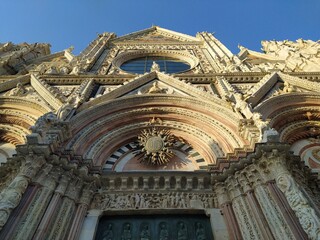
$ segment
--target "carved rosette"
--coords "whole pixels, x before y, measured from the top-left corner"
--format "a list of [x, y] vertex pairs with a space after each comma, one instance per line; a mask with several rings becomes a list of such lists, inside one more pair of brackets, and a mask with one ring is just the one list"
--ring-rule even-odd
[[140, 156], [140, 162], [152, 165], [162, 165], [168, 163], [174, 155], [170, 148], [173, 144], [176, 138], [171, 134], [169, 130], [154, 128], [149, 129], [144, 129], [138, 137], [138, 142], [141, 149], [138, 153], [138, 156]]

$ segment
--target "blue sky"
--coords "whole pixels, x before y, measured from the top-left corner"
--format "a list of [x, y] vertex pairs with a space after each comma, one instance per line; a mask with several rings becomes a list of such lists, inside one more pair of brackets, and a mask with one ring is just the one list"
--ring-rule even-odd
[[73, 53], [77, 54], [85, 48], [100, 32], [114, 32], [119, 36], [150, 27], [154, 24], [164, 28], [192, 35], [202, 31], [214, 32], [216, 37], [234, 53], [239, 53], [237, 46], [239, 44], [254, 50], [259, 50], [261, 47], [260, 40], [282, 40], [286, 39], [293, 40], [300, 38], [315, 40], [320, 40], [320, 0], [184, 0], [49, 0], [4, 0], [1, 4], [0, 42], [11, 41], [15, 43], [26, 42], [30, 43], [39, 42], [49, 42], [52, 46], [52, 52], [62, 51], [72, 45], [76, 48]]

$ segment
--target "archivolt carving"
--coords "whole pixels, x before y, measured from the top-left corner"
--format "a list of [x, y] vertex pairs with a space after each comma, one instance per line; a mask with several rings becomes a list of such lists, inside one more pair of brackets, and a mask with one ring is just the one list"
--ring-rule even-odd
[[311, 137], [318, 136], [320, 132], [320, 122], [318, 121], [298, 121], [286, 126], [280, 130], [281, 134], [280, 135], [280, 139], [283, 141], [287, 141], [290, 143], [292, 143], [300, 139], [305, 138]]
[[34, 101], [28, 99], [16, 97], [16, 98], [5, 97], [1, 97], [0, 99], [0, 103], [1, 107], [7, 106], [8, 107], [13, 108], [17, 110], [21, 110], [21, 112], [27, 112], [31, 114], [36, 118], [47, 112], [51, 111], [51, 110], [48, 106], [39, 104]]
[[21, 118], [24, 121], [31, 125], [36, 121], [37, 117], [34, 115], [30, 113], [27, 113], [29, 114], [16, 110], [4, 109], [0, 109], [0, 114], [2, 115], [13, 116], [17, 118], [17, 119]]
[[320, 95], [316, 93], [314, 93], [308, 92], [310, 93], [302, 92], [297, 92], [295, 93], [287, 94], [274, 97], [270, 98], [265, 101], [261, 103], [256, 107], [255, 106], [254, 111], [260, 112], [263, 116], [265, 118], [267, 118], [275, 112], [280, 110], [281, 108], [292, 107], [295, 103], [296, 105], [301, 104], [302, 101], [305, 105], [311, 105], [318, 104], [320, 100]]
[[[313, 120], [313, 118], [317, 118], [316, 119], [320, 118], [320, 106], [304, 106], [302, 107], [286, 107], [286, 109], [282, 109], [281, 111], [275, 112], [273, 114], [269, 116], [271, 118], [270, 123], [271, 126], [276, 125], [278, 126], [280, 120], [282, 119], [286, 119], [291, 115], [298, 114], [302, 117], [304, 117], [304, 119]], [[307, 115], [308, 111], [309, 113], [310, 111], [311, 115], [309, 114]]]
[[[103, 103], [104, 102], [96, 102], [96, 106], [93, 107], [87, 111], [81, 111], [73, 121], [71, 122], [74, 129], [80, 128], [88, 122], [88, 111], [94, 112], [93, 117], [96, 119], [104, 115], [109, 114], [106, 112], [106, 108], [110, 111], [117, 108], [117, 111], [121, 111], [123, 108], [127, 109], [131, 107], [141, 107], [141, 105], [152, 105], [152, 107], [169, 106], [178, 106], [181, 108], [187, 108], [201, 113], [202, 112], [209, 113], [207, 115], [218, 116], [216, 113], [219, 112], [219, 116], [234, 125], [237, 126], [238, 122], [239, 116], [233, 112], [230, 108], [221, 104], [226, 104], [225, 102], [217, 98], [218, 102], [210, 103], [207, 101], [203, 101], [193, 98], [189, 97], [185, 97], [174, 95], [149, 95], [131, 96], [124, 98], [118, 99]], [[127, 101], [124, 101], [125, 98]]]
[[[164, 107], [162, 108], [152, 108], [152, 111], [157, 112], [165, 112], [169, 114], [178, 114], [183, 117], [184, 120], [188, 118], [192, 119], [196, 119], [204, 124], [203, 126], [209, 125], [212, 129], [217, 138], [219, 135], [223, 135], [224, 139], [228, 139], [228, 144], [230, 144], [234, 147], [241, 147], [243, 143], [238, 137], [222, 124], [216, 120], [207, 116], [203, 114], [178, 108], [171, 107]], [[87, 134], [93, 133], [104, 126], [109, 122], [114, 122], [121, 119], [125, 118], [128, 116], [137, 115], [140, 113], [146, 114], [150, 114], [150, 109], [144, 108], [140, 108], [140, 109], [128, 111], [123, 113], [119, 113], [112, 116], [101, 119], [99, 122], [93, 125], [93, 124], [84, 129], [85, 130], [80, 132], [73, 138], [80, 142], [85, 137], [89, 135]], [[71, 145], [76, 146], [76, 141]], [[181, 120], [177, 120], [178, 122]]]
[[[84, 156], [87, 159], [94, 159], [102, 153], [104, 148], [108, 145], [112, 138], [128, 135], [129, 132], [134, 131], [138, 131], [146, 126], [145, 121], [140, 123], [136, 123], [117, 128], [110, 131], [101, 137], [96, 140], [87, 150]], [[209, 136], [198, 128], [192, 127], [188, 125], [181, 123], [169, 122], [169, 121], [160, 126], [169, 127], [169, 129], [177, 129], [181, 131], [185, 132], [194, 136], [199, 140], [203, 141], [204, 146], [209, 146], [208, 151], [216, 157], [208, 162], [213, 162], [218, 156], [223, 156], [223, 153], [220, 148], [218, 144]], [[210, 154], [206, 155], [210, 157]]]

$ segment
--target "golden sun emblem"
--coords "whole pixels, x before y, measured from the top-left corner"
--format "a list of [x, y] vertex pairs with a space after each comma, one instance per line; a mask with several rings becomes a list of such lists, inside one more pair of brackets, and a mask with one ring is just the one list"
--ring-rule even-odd
[[171, 149], [170, 149], [175, 141], [175, 137], [171, 134], [169, 130], [155, 128], [146, 129], [142, 130], [142, 131], [138, 137], [138, 142], [141, 149], [138, 154], [140, 157], [140, 162], [152, 165], [162, 165], [168, 163], [174, 155]]

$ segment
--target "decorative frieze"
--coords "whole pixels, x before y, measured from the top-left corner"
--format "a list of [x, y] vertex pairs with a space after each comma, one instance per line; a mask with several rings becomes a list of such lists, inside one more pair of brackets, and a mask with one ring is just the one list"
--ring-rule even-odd
[[169, 192], [171, 193], [164, 192], [156, 193], [136, 192], [134, 193], [112, 193], [100, 194], [96, 196], [93, 202], [91, 207], [92, 209], [111, 210], [128, 209], [126, 210], [135, 209], [189, 209], [187, 208], [196, 209], [205, 209], [214, 207], [213, 197], [213, 193], [207, 192], [199, 193], [177, 192]]

